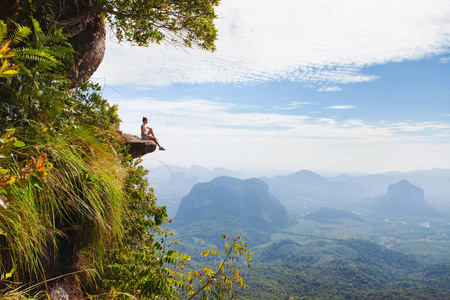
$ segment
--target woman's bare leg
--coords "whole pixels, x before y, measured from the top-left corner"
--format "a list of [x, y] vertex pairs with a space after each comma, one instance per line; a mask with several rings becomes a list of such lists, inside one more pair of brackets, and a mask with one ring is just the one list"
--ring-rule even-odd
[[148, 128], [148, 132], [150, 135], [149, 134], [149, 139], [155, 142], [159, 148], [159, 150], [165, 150], [158, 142], [157, 138], [156, 138], [152, 128], [148, 127], [146, 128]]
[[159, 150], [165, 150], [158, 142], [157, 138], [149, 136], [148, 139], [154, 141], [157, 145], [159, 148]]

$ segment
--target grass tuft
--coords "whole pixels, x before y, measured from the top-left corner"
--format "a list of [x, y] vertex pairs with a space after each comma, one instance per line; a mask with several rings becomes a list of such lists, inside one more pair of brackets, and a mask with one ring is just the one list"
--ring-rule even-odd
[[[0, 236], [0, 272], [5, 273], [17, 264], [16, 278], [24, 278], [24, 274], [33, 274], [37, 279], [44, 278], [44, 274], [72, 273], [74, 266], [79, 269], [101, 268], [104, 251], [112, 241], [121, 241], [124, 233], [122, 219], [126, 212], [127, 197], [123, 189], [127, 171], [121, 163], [121, 157], [113, 149], [109, 143], [100, 142], [96, 135], [95, 128], [80, 127], [62, 134], [46, 135], [37, 142], [27, 142], [30, 146], [22, 151], [30, 156], [40, 153], [46, 153], [49, 161], [53, 163], [53, 168], [45, 179], [43, 188], [13, 189], [13, 200], [7, 210], [0, 211], [0, 228], [7, 234]], [[10, 167], [17, 165], [15, 161]]]

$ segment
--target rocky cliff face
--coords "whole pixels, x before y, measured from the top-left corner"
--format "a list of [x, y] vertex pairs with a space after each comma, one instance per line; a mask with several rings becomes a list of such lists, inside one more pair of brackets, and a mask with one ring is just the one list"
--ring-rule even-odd
[[71, 36], [69, 40], [76, 52], [74, 59], [74, 63], [69, 70], [68, 77], [75, 83], [83, 79], [88, 78], [95, 72], [102, 61], [105, 53], [106, 30], [101, 14], [103, 6], [96, 1], [86, 0], [71, 0], [60, 2], [59, 15], [56, 21], [56, 25]]
[[[102, 61], [105, 53], [106, 30], [101, 13], [104, 7], [98, 1], [86, 0], [68, 0], [66, 1], [59, 1], [58, 6], [53, 7], [54, 11], [50, 12], [45, 8], [44, 1], [40, 4], [37, 2], [36, 14], [34, 17], [40, 20], [52, 20], [58, 27], [63, 29], [64, 33], [70, 34], [69, 41], [76, 52], [74, 59], [74, 64], [69, 68], [68, 77], [75, 83], [85, 78], [89, 77], [95, 72]], [[0, 0], [0, 19], [7, 20], [11, 20], [20, 24], [23, 22], [19, 13], [21, 6], [21, 0]]]

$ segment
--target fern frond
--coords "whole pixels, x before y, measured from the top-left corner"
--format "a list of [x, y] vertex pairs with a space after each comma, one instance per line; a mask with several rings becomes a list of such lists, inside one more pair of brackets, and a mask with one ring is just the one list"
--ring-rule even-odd
[[46, 48], [45, 51], [49, 54], [53, 56], [61, 61], [65, 61], [69, 63], [72, 63], [73, 61], [73, 56], [75, 52], [73, 49], [74, 48], [69, 48], [62, 46], [54, 46], [56, 47], [52, 47], [52, 49]]
[[32, 22], [34, 31], [35, 39], [36, 37], [37, 44], [42, 44], [41, 37], [43, 34], [43, 33], [38, 21], [36, 19], [32, 18]]
[[55, 66], [59, 64], [58, 60], [52, 55], [46, 51], [41, 49], [19, 49], [21, 50], [16, 50], [17, 55], [22, 59], [29, 60], [34, 60], [45, 63], [48, 63]]
[[11, 46], [14, 46], [18, 44], [23, 41], [26, 37], [32, 33], [31, 29], [27, 27], [21, 26], [19, 26], [14, 30], [12, 35]]

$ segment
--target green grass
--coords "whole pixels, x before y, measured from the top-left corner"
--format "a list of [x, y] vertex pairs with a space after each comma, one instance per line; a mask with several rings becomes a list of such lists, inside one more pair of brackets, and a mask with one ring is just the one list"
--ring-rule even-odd
[[[42, 135], [35, 140], [25, 141], [28, 147], [22, 151], [29, 156], [37, 157], [41, 153], [46, 153], [54, 168], [44, 180], [44, 185], [42, 189], [31, 187], [24, 189], [13, 187], [13, 200], [8, 208], [0, 213], [0, 224], [6, 235], [0, 241], [1, 273], [8, 272], [14, 265], [18, 266], [15, 277], [22, 278], [26, 274], [33, 274], [39, 278], [43, 277], [46, 270], [56, 263], [64, 264], [58, 253], [58, 248], [65, 247], [81, 255], [77, 260], [83, 264], [78, 266], [85, 269], [101, 265], [102, 255], [108, 244], [113, 240], [120, 240], [123, 235], [122, 217], [126, 212], [127, 197], [122, 190], [127, 170], [121, 165], [121, 158], [112, 148], [110, 144], [100, 142], [95, 136], [95, 130], [81, 127], [75, 130], [53, 135]], [[14, 170], [15, 161], [10, 161], [9, 168]]]

